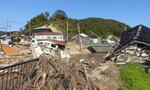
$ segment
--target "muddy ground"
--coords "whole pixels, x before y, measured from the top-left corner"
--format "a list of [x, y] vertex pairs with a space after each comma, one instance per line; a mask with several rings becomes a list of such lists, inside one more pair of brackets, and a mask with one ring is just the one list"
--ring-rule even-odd
[[72, 55], [70, 59], [72, 61], [77, 61], [82, 59], [87, 60], [95, 60], [100, 63], [103, 63], [104, 61], [104, 57], [105, 57], [107, 53], [90, 53], [88, 54], [82, 54]]
[[93, 81], [95, 82], [98, 87], [100, 87], [101, 90], [118, 90], [120, 88], [121, 84], [121, 82], [119, 76], [120, 71], [119, 69], [120, 67], [115, 65], [114, 63], [110, 62], [104, 63], [104, 59], [107, 53], [93, 53], [91, 54], [83, 54], [72, 56], [71, 60], [75, 61], [82, 60], [89, 62], [94, 60], [96, 64], [96, 65], [88, 74], [90, 75], [88, 75], [92, 80]]

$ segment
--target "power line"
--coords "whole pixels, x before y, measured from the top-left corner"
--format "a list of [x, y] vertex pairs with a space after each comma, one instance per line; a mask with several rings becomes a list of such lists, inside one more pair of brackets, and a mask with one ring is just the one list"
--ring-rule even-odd
[[[20, 27], [13, 27], [11, 26], [16, 26], [17, 25], [20, 26], [18, 22], [10, 20], [6, 20], [5, 22], [0, 22], [4, 24], [4, 25], [0, 27], [0, 29], [7, 32], [12, 30], [13, 28], [14, 30], [15, 31], [19, 30]], [[13, 24], [14, 24], [16, 25], [12, 25]]]
[[7, 27], [0, 27], [0, 29], [4, 29], [3, 30]]

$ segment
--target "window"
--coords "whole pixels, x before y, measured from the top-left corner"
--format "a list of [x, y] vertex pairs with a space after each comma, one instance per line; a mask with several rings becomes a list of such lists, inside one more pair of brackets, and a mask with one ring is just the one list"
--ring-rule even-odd
[[63, 39], [61, 35], [60, 38], [61, 39]]
[[57, 39], [57, 37], [55, 36], [53, 36], [53, 39]]
[[50, 45], [50, 43], [45, 43], [45, 45]]
[[47, 39], [51, 39], [50, 35], [49, 37], [48, 35]]
[[52, 47], [56, 47], [56, 45], [52, 44]]
[[37, 44], [42, 45], [43, 45], [43, 42], [40, 42]]
[[33, 44], [35, 41], [36, 40], [32, 40]]

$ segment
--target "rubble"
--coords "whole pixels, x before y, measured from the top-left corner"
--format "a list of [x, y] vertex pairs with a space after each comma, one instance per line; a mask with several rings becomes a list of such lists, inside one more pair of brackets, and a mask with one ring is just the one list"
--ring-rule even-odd
[[132, 28], [130, 28], [122, 32], [119, 44], [117, 48], [116, 48], [112, 51], [110, 53], [106, 58], [106, 61], [110, 60], [114, 60], [116, 62], [119, 55], [123, 54], [122, 53], [123, 51], [123, 53], [135, 55], [139, 57], [148, 57], [149, 59], [149, 54], [150, 48], [149, 50], [150, 44], [149, 40], [150, 40], [149, 36], [150, 32], [150, 28], [147, 27], [143, 25], [139, 25], [137, 26], [136, 26]]
[[[52, 52], [50, 53], [43, 53], [35, 66], [33, 64], [31, 71], [22, 79], [24, 80], [20, 82], [22, 83], [23, 81], [23, 88], [22, 86], [21, 90], [116, 90], [119, 88], [119, 84], [118, 75], [119, 72], [117, 68], [114, 64], [110, 63], [105, 64], [101, 62], [105, 61], [104, 60], [104, 55], [107, 53], [84, 54], [80, 54], [72, 56], [71, 57], [69, 60], [65, 60], [61, 58], [60, 53], [56, 52], [52, 50]], [[1, 66], [4, 65], [4, 67], [7, 60], [7, 65], [17, 63], [19, 58], [27, 58], [27, 56], [23, 57], [22, 56], [17, 56], [17, 58], [13, 57], [9, 60], [4, 59], [2, 62]], [[23, 49], [22, 50], [28, 50], [28, 48], [27, 48]], [[4, 60], [6, 60], [4, 64]], [[28, 69], [28, 67], [25, 68]]]
[[58, 90], [78, 90], [82, 89], [87, 90], [100, 90], [98, 86], [92, 81], [87, 72], [88, 72], [86, 68], [83, 64], [75, 63], [68, 63], [61, 61], [60, 57], [59, 56], [55, 56], [55, 57], [50, 55], [42, 54], [39, 61], [38, 65], [36, 65], [35, 70], [32, 71], [33, 75], [32, 73], [28, 78], [32, 78], [31, 79], [29, 83], [25, 88], [24, 86], [24, 90]]
[[3, 46], [1, 47], [2, 49], [0, 53], [0, 65], [1, 67], [6, 66], [8, 66], [19, 62], [28, 60], [33, 59], [33, 58], [30, 48], [25, 46], [19, 45], [15, 45], [17, 46]]

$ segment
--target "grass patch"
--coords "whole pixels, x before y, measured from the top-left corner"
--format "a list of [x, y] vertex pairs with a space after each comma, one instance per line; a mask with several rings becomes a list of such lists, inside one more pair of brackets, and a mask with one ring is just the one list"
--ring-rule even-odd
[[121, 90], [150, 90], [150, 75], [146, 73], [145, 72], [142, 68], [140, 64], [135, 63], [131, 63], [126, 65], [121, 69], [121, 75], [120, 75], [123, 82], [123, 86]]

